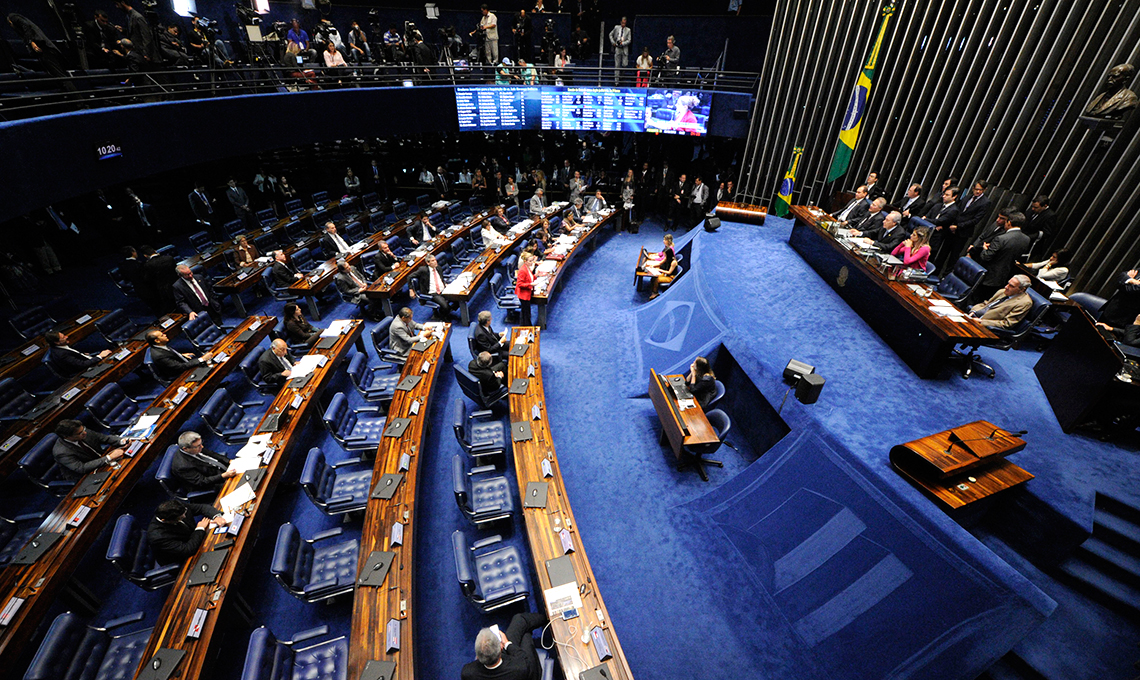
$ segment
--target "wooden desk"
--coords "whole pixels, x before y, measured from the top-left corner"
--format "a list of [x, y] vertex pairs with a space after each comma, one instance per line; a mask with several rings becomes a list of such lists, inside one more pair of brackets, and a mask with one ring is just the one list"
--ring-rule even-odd
[[715, 214], [723, 219], [748, 224], [763, 225], [767, 214], [767, 207], [738, 202], [719, 202], [716, 207]]
[[[24, 376], [40, 364], [47, 351], [47, 344], [41, 335], [32, 338], [0, 357], [0, 379], [7, 378], [15, 379]], [[98, 330], [94, 324], [108, 314], [109, 310], [88, 310], [60, 323], [56, 329], [68, 335], [73, 345]], [[83, 321], [78, 320], [88, 317]]]
[[441, 230], [431, 242], [419, 244], [416, 251], [427, 248], [411, 262], [406, 259], [398, 260], [394, 269], [378, 278], [363, 290], [370, 300], [379, 301], [386, 316], [394, 316], [391, 298], [406, 286], [413, 272], [425, 262], [427, 254], [438, 255], [451, 245], [458, 238], [469, 233], [474, 226], [484, 221], [492, 214], [491, 210], [485, 210], [445, 230]]
[[[276, 489], [294, 447], [310, 415], [321, 408], [319, 398], [325, 388], [333, 379], [352, 345], [360, 342], [365, 323], [353, 319], [347, 333], [340, 335], [334, 347], [324, 350], [314, 348], [308, 353], [328, 356], [327, 364], [316, 369], [307, 383], [299, 389], [284, 384], [266, 411], [266, 417], [290, 409], [283, 425], [274, 433], [269, 445], [275, 452], [265, 469], [265, 475], [256, 492], [256, 497], [241, 512], [245, 517], [237, 535], [208, 533], [197, 554], [188, 558], [165, 602], [143, 656], [143, 666], [159, 648], [181, 649], [186, 651], [178, 670], [182, 679], [206, 678], [205, 669], [221, 610], [234, 595], [243, 569], [251, 554]], [[198, 558], [224, 540], [234, 541], [213, 585], [189, 586], [187, 581]], [[186, 638], [194, 612], [198, 607], [209, 611], [198, 640]], [[218, 497], [231, 493], [242, 483], [240, 476], [226, 480]], [[289, 406], [299, 395], [302, 401], [295, 410]]]
[[[615, 209], [585, 229], [561, 261], [549, 260], [555, 263], [554, 270], [544, 275], [535, 274], [535, 287], [532, 296], [532, 304], [537, 306], [537, 325], [541, 328], [546, 328], [547, 308], [552, 300], [553, 296], [561, 287], [563, 274], [567, 269], [569, 264], [587, 243], [591, 245], [591, 249], [596, 248], [596, 239], [599, 232], [604, 226], [613, 225], [616, 231], [620, 231], [624, 211]], [[541, 260], [539, 266], [547, 260]]]
[[[25, 600], [9, 626], [0, 628], [0, 667], [12, 667], [43, 618], [105, 526], [114, 518], [121, 503], [131, 491], [138, 480], [176, 438], [183, 424], [213, 392], [217, 390], [228, 373], [239, 365], [243, 357], [263, 340], [276, 325], [275, 317], [249, 317], [210, 349], [214, 352], [223, 352], [229, 356], [223, 363], [212, 365], [212, 370], [204, 380], [195, 383], [185, 382], [191, 371], [171, 384], [152, 404], [168, 408], [158, 421], [155, 431], [132, 457], [124, 457], [97, 495], [79, 498], [71, 491], [41, 524], [39, 532], [61, 532], [59, 540], [36, 562], [30, 565], [7, 565], [0, 573], [0, 608], [16, 597]], [[67, 523], [82, 506], [89, 508], [89, 513], [76, 528]], [[249, 341], [239, 342], [238, 336], [255, 324], [259, 324]], [[184, 394], [178, 404], [172, 402], [180, 394]], [[110, 469], [105, 467], [93, 474]]]
[[[459, 305], [462, 324], [466, 326], [471, 322], [469, 306], [470, 299], [483, 283], [493, 274], [494, 270], [521, 242], [525, 240], [537, 225], [534, 221], [524, 220], [519, 223], [528, 222], [530, 226], [519, 230], [513, 238], [508, 237], [504, 244], [497, 247], [488, 247], [457, 276], [453, 283], [466, 275], [469, 279], [465, 287], [451, 291], [445, 289], [443, 296], [448, 300]], [[518, 225], [511, 225], [514, 230]]]
[[848, 249], [829, 233], [817, 225], [820, 218], [806, 206], [791, 206], [791, 212], [797, 218], [788, 242], [803, 258], [879, 335], [920, 378], [938, 378], [955, 344], [965, 344], [977, 346], [996, 342], [996, 336], [974, 319], [967, 317], [960, 323], [935, 314], [930, 309], [929, 300], [944, 300], [931, 290], [928, 298], [919, 297], [905, 282], [889, 280], [885, 274], [854, 251]]
[[[558, 656], [564, 678], [579, 678], [579, 673], [600, 663], [592, 642], [583, 644], [580, 637], [584, 628], [588, 630], [600, 624], [605, 630], [613, 657], [604, 663], [611, 679], [621, 680], [633, 677], [614, 627], [614, 621], [605, 606], [581, 538], [579, 525], [574, 518], [555, 449], [549, 424], [549, 411], [545, 402], [540, 355], [540, 329], [533, 327], [515, 327], [511, 339], [512, 344], [522, 341], [532, 334], [533, 342], [523, 357], [509, 357], [508, 370], [509, 383], [519, 379], [529, 379], [526, 394], [509, 396], [510, 422], [527, 421], [531, 423], [533, 439], [523, 442], [513, 442], [514, 463], [519, 486], [519, 496], [523, 499], [528, 482], [548, 482], [547, 507], [522, 509], [528, 541], [537, 577], [536, 594], [539, 602], [544, 602], [543, 592], [552, 585], [545, 566], [546, 561], [564, 556], [562, 545], [554, 524], [556, 518], [570, 531], [574, 548], [570, 555], [579, 584], [589, 584], [581, 597], [583, 605], [580, 616], [567, 622], [557, 617], [549, 626], [558, 643]], [[554, 476], [545, 478], [540, 464], [548, 459]], [[540, 410], [540, 420], [532, 420], [532, 410], [536, 405]], [[602, 612], [605, 621], [600, 623], [595, 611]], [[534, 365], [534, 376], [528, 376], [529, 365]]]
[[[357, 678], [369, 660], [387, 660], [396, 663], [396, 673], [392, 680], [411, 680], [414, 676], [414, 627], [413, 611], [415, 578], [416, 498], [419, 480], [418, 469], [423, 453], [436, 382], [449, 358], [450, 324], [441, 324], [442, 338], [423, 351], [411, 350], [401, 376], [420, 375], [423, 379], [410, 391], [397, 390], [388, 411], [389, 417], [406, 417], [412, 420], [400, 438], [384, 437], [376, 453], [372, 480], [376, 485], [384, 474], [403, 474], [404, 478], [391, 500], [370, 498], [365, 513], [359, 553], [358, 572], [363, 569], [370, 554], [377, 550], [394, 552], [395, 556], [384, 585], [379, 587], [357, 586], [354, 594], [351, 633], [349, 639], [349, 678]], [[390, 620], [400, 621], [400, 649], [389, 654], [386, 645], [386, 628]], [[390, 544], [392, 528], [397, 524], [403, 524], [403, 543], [397, 547]], [[401, 459], [404, 453], [410, 455], [407, 469], [401, 469]], [[411, 403], [419, 401], [417, 414], [410, 414]], [[430, 363], [426, 373], [421, 370], [425, 361]]]
[[[138, 333], [97, 365], [113, 366], [97, 376], [88, 378], [81, 374], [67, 381], [60, 387], [39, 401], [33, 409], [34, 417], [15, 421], [0, 437], [0, 478], [5, 477], [17, 468], [18, 462], [42, 437], [51, 432], [60, 420], [75, 417], [81, 410], [85, 403], [107, 384], [118, 380], [139, 368], [143, 361], [148, 345], [145, 340], [146, 333], [153, 329], [162, 329], [170, 338], [177, 335], [186, 319], [185, 315], [174, 314], [163, 317], [154, 325]], [[65, 401], [61, 396], [74, 390], [79, 391]]]
[[[233, 272], [213, 285], [214, 293], [220, 296], [231, 295], [239, 316], [243, 316], [247, 314], [241, 294], [260, 284], [262, 280], [262, 272], [273, 263], [263, 264], [255, 262], [252, 266], [241, 268], [238, 272]], [[314, 234], [307, 237], [300, 245], [294, 244], [282, 250], [288, 257], [302, 248], [312, 248], [318, 245], [320, 237]]]
[[[693, 407], [681, 411], [678, 407], [675, 392], [670, 384], [663, 383], [659, 374], [651, 368], [650, 373], [648, 392], [662, 426], [662, 437], [667, 440], [678, 462], [682, 461], [682, 451], [684, 446], [718, 443], [719, 438], [700, 405], [694, 401]], [[680, 378], [683, 382], [684, 376], [672, 375], [665, 379]]]
[[971, 423], [893, 447], [889, 455], [892, 467], [947, 511], [959, 509], [1030, 480], [1034, 476], [1004, 458], [1026, 447], [1025, 441], [987, 421], [976, 421]]

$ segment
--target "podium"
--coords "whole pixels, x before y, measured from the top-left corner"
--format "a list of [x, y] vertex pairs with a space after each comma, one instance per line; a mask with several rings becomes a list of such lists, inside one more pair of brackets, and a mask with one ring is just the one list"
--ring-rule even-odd
[[975, 505], [1000, 493], [1030, 480], [1035, 476], [1008, 461], [1006, 457], [1025, 448], [1025, 441], [987, 421], [980, 420], [891, 448], [889, 458], [893, 468], [949, 513]]

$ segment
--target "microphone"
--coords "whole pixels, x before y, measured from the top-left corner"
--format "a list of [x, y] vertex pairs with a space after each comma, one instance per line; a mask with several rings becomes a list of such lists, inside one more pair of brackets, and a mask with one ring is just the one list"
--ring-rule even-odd
[[955, 443], [960, 444], [964, 444], [968, 442], [979, 441], [993, 441], [996, 439], [1003, 439], [1011, 437], [1018, 437], [1027, 434], [1029, 430], [1022, 430], [1015, 432], [1011, 432], [1005, 435], [997, 436], [997, 432], [1001, 429], [996, 427], [987, 437], [983, 437], [967, 439], [961, 439], [956, 437], [951, 430], [949, 441], [949, 447], [942, 453], [949, 454]]

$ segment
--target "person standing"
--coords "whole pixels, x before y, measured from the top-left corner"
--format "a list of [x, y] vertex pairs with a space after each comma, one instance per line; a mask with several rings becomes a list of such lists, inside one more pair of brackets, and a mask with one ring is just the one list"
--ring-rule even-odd
[[490, 12], [487, 5], [483, 4], [480, 9], [482, 14], [479, 24], [476, 30], [471, 33], [472, 36], [477, 32], [482, 32], [484, 40], [484, 53], [488, 63], [494, 65], [499, 63], [499, 53], [497, 23], [497, 19], [496, 15]]
[[516, 275], [516, 283], [515, 292], [520, 302], [520, 324], [524, 326], [531, 326], [531, 300], [534, 284], [534, 277], [531, 268], [531, 263], [537, 258], [533, 253], [525, 251], [520, 255], [518, 269]]
[[346, 194], [350, 196], [360, 196], [361, 192], [360, 185], [361, 185], [360, 180], [353, 172], [352, 168], [348, 167], [344, 181]]
[[118, 8], [126, 13], [128, 19], [128, 23], [125, 31], [126, 35], [130, 40], [134, 50], [140, 53], [142, 57], [147, 63], [147, 69], [161, 65], [162, 61], [158, 43], [155, 38], [151, 27], [143, 15], [133, 8], [130, 3], [123, 0], [119, 0], [115, 3]]
[[[614, 54], [614, 64], [616, 69], [623, 69], [628, 66], [630, 45], [631, 41], [631, 30], [627, 26], [627, 17], [622, 17], [619, 25], [614, 26], [609, 35], [609, 39], [613, 48]], [[615, 83], [619, 79], [620, 73], [615, 71]]]
[[[37, 25], [22, 15], [15, 13], [10, 13], [7, 18], [9, 23], [22, 40], [32, 56], [38, 58], [44, 71], [55, 78], [69, 78], [64, 65], [62, 52], [43, 32]], [[61, 83], [64, 88], [70, 91], [76, 91], [74, 84], [68, 79]]]
[[222, 316], [222, 308], [208, 283], [196, 279], [191, 268], [185, 265], [177, 265], [176, 270], [178, 278], [172, 285], [174, 301], [180, 312], [187, 315], [190, 320], [196, 319], [199, 314], [209, 313], [215, 325], [220, 325]]
[[515, 18], [512, 30], [516, 43], [516, 57], [531, 61], [533, 56], [533, 23], [530, 15], [528, 15], [526, 9], [522, 9]]

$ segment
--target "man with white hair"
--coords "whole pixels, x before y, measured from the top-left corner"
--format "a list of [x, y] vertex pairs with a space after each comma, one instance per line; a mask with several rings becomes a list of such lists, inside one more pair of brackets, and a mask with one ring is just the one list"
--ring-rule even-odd
[[490, 628], [480, 629], [475, 642], [476, 660], [466, 664], [461, 671], [461, 680], [538, 680], [541, 675], [541, 667], [535, 648], [532, 632], [546, 624], [547, 618], [544, 614], [531, 612], [515, 614], [505, 632], [501, 631], [497, 633]]
[[866, 245], [874, 245], [881, 253], [891, 253], [898, 244], [903, 242], [909, 235], [906, 229], [901, 226], [902, 214], [894, 210], [885, 217], [880, 227], [874, 230], [861, 232]]
[[212, 322], [219, 324], [222, 318], [222, 307], [208, 282], [196, 279], [191, 268], [185, 265], [178, 265], [176, 269], [179, 279], [172, 284], [174, 300], [179, 310], [192, 320], [202, 313], [210, 313]]
[[988, 328], [1010, 328], [1021, 322], [1030, 311], [1033, 303], [1028, 293], [1031, 283], [1029, 277], [1022, 275], [1018, 275], [1011, 278], [1005, 286], [986, 301], [973, 306], [970, 312], [971, 316], [979, 319], [981, 324]]
[[542, 188], [538, 188], [529, 202], [529, 212], [533, 215], [541, 215], [544, 213], [546, 206], [544, 194], [544, 190]]
[[180, 434], [177, 441], [178, 448], [173, 457], [171, 467], [172, 474], [186, 487], [193, 491], [210, 490], [219, 490], [224, 480], [237, 476], [238, 472], [230, 467], [230, 460], [224, 455], [205, 449], [201, 435], [194, 431], [187, 431]]
[[287, 343], [281, 339], [276, 339], [271, 342], [271, 347], [263, 351], [258, 360], [258, 366], [260, 377], [265, 383], [275, 386], [283, 385], [291, 376], [291, 372], [295, 363], [294, 358], [289, 354]]

